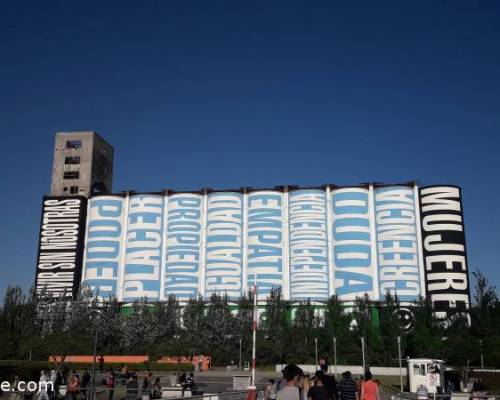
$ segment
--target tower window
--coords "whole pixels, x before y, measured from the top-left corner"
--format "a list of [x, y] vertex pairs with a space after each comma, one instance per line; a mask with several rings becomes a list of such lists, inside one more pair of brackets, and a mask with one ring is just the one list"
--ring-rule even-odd
[[68, 140], [70, 141], [66, 141], [66, 148], [69, 149], [77, 149], [81, 148], [82, 143], [81, 140]]
[[78, 186], [71, 186], [70, 189], [70, 193], [73, 194], [78, 194], [79, 190]]
[[72, 165], [76, 164], [80, 164], [80, 157], [78, 156], [72, 156], [70, 157], [65, 157], [65, 164], [69, 164]]
[[65, 171], [63, 177], [65, 179], [79, 179], [79, 171]]

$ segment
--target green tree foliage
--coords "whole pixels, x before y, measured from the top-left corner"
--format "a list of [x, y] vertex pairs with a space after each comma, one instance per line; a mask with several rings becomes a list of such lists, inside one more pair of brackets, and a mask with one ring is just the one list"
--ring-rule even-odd
[[236, 305], [235, 320], [235, 325], [233, 353], [232, 357], [235, 358], [236, 353], [239, 359], [239, 344], [241, 338], [242, 362], [251, 360], [253, 333], [252, 329], [253, 323], [253, 297], [252, 293], [249, 293], [239, 299]]
[[[164, 355], [173, 356], [212, 355], [213, 365], [226, 365], [232, 361], [238, 364], [240, 339], [242, 350], [242, 362], [251, 361], [253, 306], [253, 298], [251, 293], [235, 301], [224, 295], [215, 294], [208, 301], [197, 297], [181, 305], [172, 295], [163, 303], [155, 303], [142, 299], [124, 307], [114, 298], [98, 302], [85, 288], [76, 301], [70, 302], [62, 298], [43, 301], [32, 292], [24, 294], [20, 288], [12, 287], [7, 290], [0, 312], [0, 359], [22, 359], [47, 360], [48, 355], [92, 354], [95, 333], [98, 328], [98, 354], [148, 354], [154, 359]], [[480, 271], [474, 271], [475, 283], [470, 311], [467, 315], [457, 312], [446, 320], [436, 319], [433, 315], [432, 304], [423, 299], [411, 306], [414, 318], [413, 329], [403, 331], [397, 317], [400, 306], [398, 299], [387, 294], [384, 302], [374, 302], [364, 296], [347, 305], [334, 296], [324, 303], [317, 303], [307, 300], [293, 304], [284, 300], [280, 288], [272, 289], [266, 302], [259, 305], [260, 320], [257, 336], [257, 364], [262, 365], [281, 363], [313, 363], [315, 358], [315, 339], [318, 339], [318, 356], [327, 358], [331, 365], [336, 355], [338, 364], [361, 364], [361, 337], [365, 338], [366, 350], [365, 354], [368, 365], [398, 365], [397, 336], [402, 338], [403, 357], [425, 357], [444, 358], [448, 364], [463, 368], [480, 365], [480, 355], [482, 350], [486, 367], [500, 367], [500, 303], [495, 289]], [[333, 354], [335, 337], [337, 354]]]
[[204, 312], [205, 310], [205, 303], [201, 297], [189, 300], [186, 305], [183, 312], [182, 317], [183, 332], [180, 339], [181, 346], [185, 349], [187, 355], [201, 354], [207, 348], [204, 339], [205, 335], [207, 334], [206, 329]]
[[271, 291], [266, 303], [264, 314], [261, 319], [262, 330], [259, 336], [259, 347], [265, 355], [263, 359], [263, 363], [270, 364], [285, 363], [287, 359], [287, 355], [291, 350], [291, 326], [287, 308], [287, 303], [283, 298], [281, 288], [273, 288]]
[[315, 339], [318, 339], [317, 334], [317, 329], [319, 322], [315, 315], [315, 311], [314, 308], [309, 300], [299, 303], [295, 311], [295, 314], [290, 329], [290, 337], [291, 341], [290, 352], [290, 356], [301, 363], [315, 363]]
[[442, 351], [443, 347], [443, 342], [442, 338], [445, 337], [444, 328], [443, 324], [436, 321], [432, 313], [432, 307], [429, 301], [421, 299], [417, 305], [412, 309], [415, 317], [414, 329], [406, 336], [405, 356], [414, 357], [429, 357], [430, 354], [435, 358], [441, 358], [443, 355]]
[[350, 329], [350, 325], [353, 319], [351, 315], [346, 312], [346, 308], [338, 298], [337, 296], [332, 296], [326, 304], [324, 312], [324, 329], [320, 329], [321, 356], [331, 355], [330, 359], [334, 357], [334, 337], [337, 345], [337, 359], [338, 363], [345, 363], [349, 360], [353, 359], [358, 353], [358, 348], [354, 334]]

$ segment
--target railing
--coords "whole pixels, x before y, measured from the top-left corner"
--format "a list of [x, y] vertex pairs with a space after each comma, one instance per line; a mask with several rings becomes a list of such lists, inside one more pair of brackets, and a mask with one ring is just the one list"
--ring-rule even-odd
[[170, 400], [175, 400], [188, 398], [194, 400], [245, 400], [247, 397], [247, 391], [232, 391], [228, 392], [217, 393], [196, 395], [174, 397], [164, 397], [162, 394], [162, 399], [168, 398]]
[[455, 400], [500, 400], [500, 394], [489, 394], [485, 392], [478, 393], [456, 392], [449, 394], [441, 394], [429, 393], [426, 398], [415, 393], [408, 393], [406, 392], [402, 394], [399, 393], [390, 395], [390, 400]]

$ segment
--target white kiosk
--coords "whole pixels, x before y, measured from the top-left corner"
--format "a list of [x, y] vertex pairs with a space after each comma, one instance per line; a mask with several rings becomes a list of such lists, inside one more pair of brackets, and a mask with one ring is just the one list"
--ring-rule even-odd
[[428, 393], [437, 393], [439, 387], [444, 387], [444, 360], [420, 358], [421, 359], [408, 359], [408, 369], [409, 391], [416, 394], [418, 386], [423, 385], [427, 388]]

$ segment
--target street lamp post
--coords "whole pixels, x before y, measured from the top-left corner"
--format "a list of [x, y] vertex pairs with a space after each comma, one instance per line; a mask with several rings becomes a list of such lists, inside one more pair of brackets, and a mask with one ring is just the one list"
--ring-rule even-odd
[[403, 387], [402, 368], [402, 364], [401, 345], [401, 337], [399, 336], [397, 337], [398, 351], [399, 366], [400, 382], [400, 392], [402, 396], [403, 391]]
[[257, 283], [256, 276], [254, 275], [253, 298], [253, 321], [252, 352], [252, 368], [251, 381], [251, 385], [253, 392], [253, 398], [255, 398], [256, 380], [255, 381], [256, 367], [256, 348], [257, 326], [257, 319], [258, 315], [257, 300], [258, 293], [257, 292]]
[[316, 370], [318, 370], [318, 340], [317, 338], [313, 339], [315, 340], [315, 362]]
[[366, 371], [365, 356], [365, 338], [363, 337], [361, 337], [362, 351], [362, 355], [363, 371], [363, 375]]
[[483, 354], [482, 345], [482, 341], [480, 338], [479, 342], [480, 346], [480, 355], [481, 365], [481, 369], [484, 369], [484, 363]]
[[240, 338], [239, 341], [239, 370], [243, 369], [242, 368], [242, 338]]
[[334, 373], [336, 376], [337, 372], [337, 342], [336, 337], [333, 337], [334, 353]]
[[98, 336], [100, 317], [100, 312], [96, 310], [97, 317], [96, 322], [94, 341], [93, 357], [92, 372], [91, 386], [90, 397], [91, 400], [95, 400], [95, 384], [96, 364], [97, 350]]
[[252, 340], [252, 357], [251, 382], [248, 388], [247, 396], [247, 400], [257, 400], [256, 385], [256, 345], [257, 323], [258, 311], [257, 304], [257, 284], [256, 277], [254, 274], [253, 297], [253, 327], [252, 329], [253, 333]]

